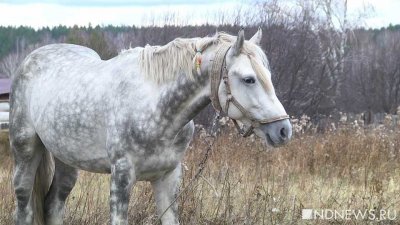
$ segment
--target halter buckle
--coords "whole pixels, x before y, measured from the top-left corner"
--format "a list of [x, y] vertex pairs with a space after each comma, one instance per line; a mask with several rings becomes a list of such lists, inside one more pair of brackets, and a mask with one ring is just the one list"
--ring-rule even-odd
[[245, 132], [242, 128], [241, 133], [241, 134], [243, 137], [247, 137], [251, 135], [253, 132], [254, 128], [252, 125], [248, 128], [247, 129]]

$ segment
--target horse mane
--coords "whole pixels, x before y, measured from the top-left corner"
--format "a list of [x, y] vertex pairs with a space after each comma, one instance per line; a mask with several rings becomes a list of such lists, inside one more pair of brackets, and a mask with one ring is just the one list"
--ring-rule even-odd
[[[183, 73], [191, 79], [193, 79], [195, 73], [193, 59], [195, 56], [196, 52], [201, 52], [211, 45], [218, 45], [222, 43], [234, 43], [237, 37], [223, 32], [219, 32], [212, 37], [196, 38], [187, 39], [181, 38], [177, 38], [163, 46], [153, 46], [147, 45], [141, 50], [139, 58], [139, 66], [144, 76], [158, 84], [165, 83], [175, 79], [179, 75]], [[259, 64], [263, 64], [264, 66], [268, 66], [267, 58], [261, 48], [254, 44], [251, 44], [247, 41], [245, 41], [242, 52], [250, 57], [250, 59], [257, 75], [262, 75], [260, 80], [263, 83], [267, 82], [264, 71], [262, 69]]]

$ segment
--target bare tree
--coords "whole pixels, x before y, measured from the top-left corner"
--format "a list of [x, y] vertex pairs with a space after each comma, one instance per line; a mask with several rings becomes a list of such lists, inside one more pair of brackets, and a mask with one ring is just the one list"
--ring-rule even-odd
[[28, 54], [36, 47], [34, 46], [27, 46], [25, 38], [19, 38], [16, 42], [16, 46], [14, 52], [11, 53], [4, 57], [0, 63], [0, 72], [4, 73], [7, 76], [11, 78], [15, 75], [20, 64], [27, 55]]

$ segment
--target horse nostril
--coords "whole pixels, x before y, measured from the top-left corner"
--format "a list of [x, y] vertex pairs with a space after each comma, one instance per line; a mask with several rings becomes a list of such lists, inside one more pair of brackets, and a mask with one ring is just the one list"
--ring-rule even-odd
[[286, 128], [285, 130], [285, 128], [281, 128], [280, 133], [280, 134], [283, 139], [287, 138]]

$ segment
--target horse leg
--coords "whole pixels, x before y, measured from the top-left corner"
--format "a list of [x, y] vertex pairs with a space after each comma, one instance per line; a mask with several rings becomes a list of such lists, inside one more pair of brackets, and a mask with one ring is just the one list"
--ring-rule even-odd
[[[34, 186], [36, 173], [39, 165], [41, 163], [45, 149], [39, 138], [33, 130], [28, 128], [18, 131], [11, 129], [10, 132], [10, 136], [11, 148], [13, 152], [15, 161], [15, 167], [13, 181], [16, 198], [16, 208], [14, 216], [15, 225], [31, 225], [34, 221], [34, 214], [36, 214], [35, 217], [40, 216], [35, 213], [37, 212], [41, 212], [41, 209], [33, 209], [32, 191]], [[40, 195], [45, 193], [35, 193], [35, 195]], [[41, 218], [35, 218], [35, 220], [41, 221]], [[37, 207], [41, 207], [43, 205], [37, 205]]]
[[63, 220], [65, 204], [66, 199], [73, 188], [76, 182], [78, 175], [78, 171], [77, 169], [65, 164], [56, 158], [55, 159], [55, 171], [53, 180], [48, 193], [45, 200], [45, 225], [63, 225]]
[[181, 179], [181, 164], [179, 163], [177, 167], [162, 177], [152, 182], [153, 192], [154, 190], [158, 214], [161, 218], [162, 225], [178, 225], [179, 223], [177, 213], [177, 202], [174, 200], [177, 196], [179, 188], [179, 184]]
[[[110, 198], [110, 203], [111, 225], [128, 225], [128, 207], [131, 190], [136, 180], [135, 170], [129, 154], [127, 152], [127, 145], [124, 138], [121, 137], [115, 127], [112, 127], [108, 130], [106, 144], [108, 156], [110, 160], [111, 166]], [[110, 120], [114, 122], [114, 119]]]
[[117, 159], [112, 163], [111, 168], [111, 177], [110, 200], [111, 225], [128, 225], [128, 207], [131, 189], [136, 179], [134, 170], [131, 161], [126, 157], [122, 157]]

